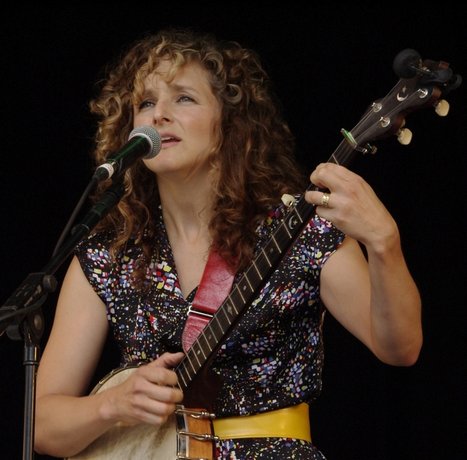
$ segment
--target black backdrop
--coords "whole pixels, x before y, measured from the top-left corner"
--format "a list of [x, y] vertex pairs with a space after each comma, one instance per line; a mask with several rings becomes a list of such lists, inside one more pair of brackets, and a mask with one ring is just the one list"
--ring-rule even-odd
[[[170, 25], [191, 26], [254, 48], [260, 53], [273, 79], [298, 144], [300, 159], [307, 169], [328, 158], [340, 139], [339, 129], [353, 127], [369, 103], [385, 95], [397, 80], [392, 70], [392, 61], [397, 52], [408, 47], [417, 49], [423, 58], [448, 61], [457, 73], [467, 76], [467, 15], [449, 7], [449, 11], [404, 5], [352, 7], [329, 3], [325, 6], [296, 7], [293, 3], [274, 8], [267, 2], [200, 4], [195, 5], [157, 6], [140, 5], [99, 7], [41, 7], [21, 4], [1, 13], [1, 102], [0, 243], [2, 263], [0, 297], [2, 304], [28, 274], [45, 266], [66, 221], [89, 180], [92, 171], [89, 156], [95, 125], [86, 108], [103, 65], [117, 56], [123, 47], [146, 32]], [[443, 119], [430, 110], [415, 113], [406, 121], [415, 135], [410, 146], [402, 146], [392, 139], [380, 144], [378, 154], [357, 162], [354, 169], [368, 180], [399, 222], [406, 258], [423, 296], [425, 343], [418, 363], [410, 368], [395, 368], [379, 363], [366, 349], [328, 316], [325, 325], [326, 356], [323, 393], [311, 412], [313, 439], [330, 459], [445, 459], [456, 460], [467, 459], [466, 389], [466, 352], [465, 187], [467, 169], [463, 135], [467, 121], [466, 83], [450, 95], [451, 113]], [[23, 342], [0, 336], [0, 458], [19, 459], [22, 455], [22, 428], [24, 389]], [[51, 294], [43, 307], [47, 326], [44, 342], [53, 317], [56, 294]], [[103, 359], [102, 370], [112, 368], [114, 358], [111, 353]], [[55, 274], [60, 283], [65, 265]]]

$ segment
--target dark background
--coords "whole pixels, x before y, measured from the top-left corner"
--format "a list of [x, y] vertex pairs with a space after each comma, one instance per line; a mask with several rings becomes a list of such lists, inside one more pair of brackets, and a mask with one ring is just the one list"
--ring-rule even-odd
[[[309, 171], [319, 162], [326, 160], [340, 141], [340, 128], [352, 129], [369, 103], [386, 95], [398, 79], [391, 68], [394, 56], [404, 48], [415, 48], [423, 58], [447, 61], [455, 71], [467, 78], [467, 16], [445, 3], [429, 8], [425, 5], [347, 6], [327, 2], [325, 6], [296, 7], [293, 2], [273, 8], [268, 2], [197, 4], [175, 2], [173, 6], [150, 6], [146, 3], [103, 7], [42, 7], [20, 4], [1, 12], [1, 89], [0, 246], [1, 250], [0, 299], [2, 305], [27, 275], [46, 266], [60, 233], [93, 173], [89, 157], [95, 125], [86, 108], [103, 65], [116, 58], [125, 46], [145, 33], [170, 25], [187, 26], [214, 33], [221, 38], [237, 40], [259, 52], [273, 80], [297, 142], [300, 160]], [[467, 337], [465, 247], [465, 194], [466, 177], [465, 140], [467, 82], [449, 95], [450, 115], [441, 119], [430, 109], [413, 113], [406, 122], [414, 134], [411, 145], [402, 147], [394, 138], [378, 144], [378, 154], [356, 162], [355, 168], [374, 188], [399, 223], [407, 261], [423, 297], [424, 346], [419, 360], [412, 368], [397, 368], [383, 365], [328, 315], [325, 324], [326, 355], [323, 394], [311, 411], [313, 439], [330, 460], [444, 459], [467, 460], [466, 371]], [[24, 389], [23, 341], [13, 341], [4, 333], [0, 338], [0, 459], [19, 459], [22, 455], [22, 429]], [[42, 346], [52, 321], [57, 293], [51, 294], [43, 306], [47, 327]], [[103, 367], [112, 367], [111, 356], [104, 358]], [[55, 273], [60, 283], [65, 265]]]

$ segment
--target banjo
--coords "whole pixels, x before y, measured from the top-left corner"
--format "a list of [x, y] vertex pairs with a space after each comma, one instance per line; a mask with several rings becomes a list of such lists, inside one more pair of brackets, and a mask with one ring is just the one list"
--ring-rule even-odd
[[[180, 404], [174, 413], [163, 426], [157, 428], [148, 424], [130, 426], [122, 424], [117, 424], [78, 454], [69, 458], [80, 460], [125, 460], [134, 459], [157, 460], [194, 459], [213, 459], [213, 443], [214, 439], [211, 420], [214, 416], [204, 410], [186, 409]], [[90, 394], [95, 394], [123, 382], [138, 366], [129, 366], [115, 369], [104, 377], [94, 388]]]
[[[182, 360], [175, 369], [178, 379], [178, 385], [185, 395], [183, 403], [162, 427], [157, 428], [151, 425], [128, 426], [117, 424], [97, 439], [80, 453], [69, 458], [75, 460], [102, 460], [155, 459], [159, 460], [214, 459], [214, 444], [216, 439], [212, 426], [213, 415], [208, 401], [203, 401], [201, 394], [213, 393], [205, 386], [213, 380], [207, 377], [209, 365], [221, 345], [253, 301], [301, 232], [314, 214], [314, 207], [306, 202], [303, 194], [298, 198], [282, 197], [288, 208], [285, 216], [274, 232], [193, 343]], [[372, 103], [354, 128], [349, 131], [342, 129], [343, 139], [327, 162], [348, 166], [357, 154], [376, 153], [376, 147], [369, 142], [396, 135], [402, 145], [410, 144], [411, 132], [404, 127], [406, 115], [418, 109], [433, 107], [438, 115], [446, 116], [449, 110], [448, 102], [440, 98], [461, 84], [461, 75], [454, 74], [448, 63], [442, 61], [422, 60], [415, 50], [407, 49], [400, 52], [394, 60], [393, 69], [400, 79], [386, 96]], [[116, 369], [102, 379], [91, 393], [97, 393], [122, 382], [136, 368], [130, 366]]]

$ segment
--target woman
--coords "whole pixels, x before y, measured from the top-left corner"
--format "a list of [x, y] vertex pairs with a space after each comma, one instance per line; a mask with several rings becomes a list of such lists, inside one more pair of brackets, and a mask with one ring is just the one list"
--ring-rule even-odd
[[[123, 174], [125, 195], [89, 238], [79, 244], [63, 283], [52, 330], [38, 369], [35, 444], [36, 451], [56, 456], [74, 456], [118, 424], [164, 427], [179, 403], [197, 399], [203, 386], [193, 389], [180, 384], [180, 376], [173, 370], [183, 359], [184, 327], [210, 254], [225, 265], [223, 273], [231, 276], [235, 285], [254, 262], [288, 210], [281, 196], [295, 197], [307, 188], [293, 157], [294, 140], [274, 101], [267, 76], [255, 53], [234, 43], [224, 43], [186, 31], [167, 30], [137, 42], [112, 69], [91, 109], [99, 118], [95, 155], [96, 165], [123, 145], [134, 127], [152, 126], [160, 133], [163, 148], [156, 157], [138, 162]], [[307, 408], [320, 393], [323, 356], [321, 329], [324, 311], [328, 311], [386, 364], [409, 366], [417, 360], [422, 341], [419, 294], [403, 258], [397, 224], [366, 182], [343, 166], [329, 163], [318, 165], [309, 178], [315, 186], [305, 193], [306, 201], [316, 206], [316, 211], [303, 230], [238, 324], [216, 352], [205, 385], [211, 385], [211, 374], [221, 378], [215, 393], [204, 394], [216, 416], [213, 441], [215, 458], [324, 459], [309, 436]], [[109, 330], [121, 348], [121, 364], [141, 364], [118, 384], [92, 395], [86, 395]], [[290, 421], [281, 432], [275, 431], [278, 419]], [[257, 420], [268, 429], [263, 433], [253, 427]], [[277, 411], [300, 408], [299, 416]]]

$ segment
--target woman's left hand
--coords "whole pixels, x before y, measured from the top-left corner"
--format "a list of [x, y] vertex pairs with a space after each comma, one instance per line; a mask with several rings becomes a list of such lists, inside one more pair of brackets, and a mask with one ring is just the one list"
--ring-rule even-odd
[[397, 226], [393, 218], [367, 182], [361, 177], [342, 166], [331, 163], [322, 163], [317, 166], [310, 176], [311, 182], [325, 191], [307, 191], [304, 197], [308, 202], [317, 206], [316, 211], [319, 216], [328, 220], [347, 235], [359, 241], [368, 247], [377, 246], [398, 233]]

